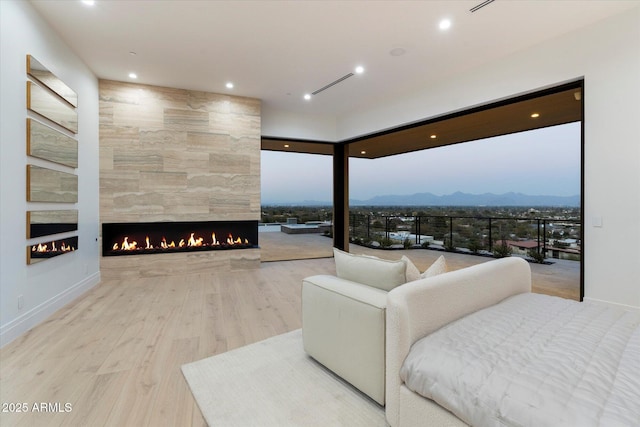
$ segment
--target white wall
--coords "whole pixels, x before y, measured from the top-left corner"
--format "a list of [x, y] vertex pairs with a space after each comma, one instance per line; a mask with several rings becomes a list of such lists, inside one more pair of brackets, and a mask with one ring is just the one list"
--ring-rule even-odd
[[[583, 77], [585, 82], [585, 204], [583, 213], [585, 220], [584, 261], [585, 298], [640, 308], [640, 258], [638, 248], [640, 240], [640, 7], [565, 36], [549, 41], [472, 71], [387, 101], [369, 109], [341, 117], [337, 124], [338, 141], [352, 137], [480, 104]], [[602, 218], [602, 227], [592, 226], [595, 217]]]
[[264, 136], [275, 136], [289, 138], [298, 138], [310, 140], [325, 141], [337, 141], [336, 126], [336, 119], [332, 116], [321, 116], [302, 113], [296, 113], [273, 109], [263, 104], [261, 120], [261, 134]]
[[[4, 1], [0, 1], [0, 124], [0, 346], [8, 343], [99, 282], [98, 220], [99, 216], [98, 187], [98, 81], [86, 66], [63, 42], [32, 8], [27, 1]], [[79, 142], [79, 166], [76, 172], [79, 177], [79, 201], [76, 205], [26, 202], [26, 178], [25, 167], [27, 163], [46, 165], [43, 161], [28, 159], [26, 153], [26, 54], [31, 54], [60, 78], [78, 94]], [[78, 250], [31, 266], [26, 265], [25, 255], [27, 243], [53, 240], [46, 237], [27, 241], [25, 211], [41, 209], [79, 209]], [[18, 295], [24, 298], [24, 308], [18, 309]], [[66, 233], [58, 236], [66, 237], [75, 233]]]

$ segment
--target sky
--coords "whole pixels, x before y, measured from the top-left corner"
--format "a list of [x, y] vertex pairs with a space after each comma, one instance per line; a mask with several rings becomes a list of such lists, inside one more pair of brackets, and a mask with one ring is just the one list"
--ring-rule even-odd
[[[580, 122], [568, 124], [399, 155], [376, 159], [350, 159], [350, 198], [361, 200], [383, 195], [407, 195], [427, 192], [439, 195], [445, 195], [459, 191], [472, 194], [517, 192], [532, 195], [572, 196], [580, 194]], [[261, 179], [262, 204], [298, 203], [310, 200], [332, 202], [332, 156], [262, 151]]]

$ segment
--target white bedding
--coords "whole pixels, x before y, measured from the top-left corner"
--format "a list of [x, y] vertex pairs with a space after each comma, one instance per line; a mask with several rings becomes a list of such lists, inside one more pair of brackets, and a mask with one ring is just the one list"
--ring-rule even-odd
[[476, 426], [640, 426], [640, 313], [614, 309], [595, 304], [577, 302], [544, 295], [528, 293], [512, 297], [497, 305], [469, 315], [416, 342], [404, 362], [400, 375], [408, 388], [439, 403], [467, 423]]

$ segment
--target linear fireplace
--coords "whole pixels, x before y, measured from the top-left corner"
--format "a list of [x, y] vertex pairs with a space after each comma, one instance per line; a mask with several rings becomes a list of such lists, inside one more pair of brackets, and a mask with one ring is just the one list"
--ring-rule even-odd
[[201, 221], [197, 222], [153, 222], [131, 223], [102, 223], [102, 256], [109, 256], [172, 253], [258, 248], [258, 221]]

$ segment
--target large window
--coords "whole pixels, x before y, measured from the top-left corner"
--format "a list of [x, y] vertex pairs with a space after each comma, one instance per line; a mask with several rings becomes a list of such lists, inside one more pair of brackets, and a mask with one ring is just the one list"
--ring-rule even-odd
[[[544, 259], [573, 260], [576, 283], [571, 285], [573, 294], [583, 296], [583, 266], [581, 254], [584, 243], [582, 210], [584, 185], [583, 81], [575, 80], [558, 85], [431, 117], [338, 142], [344, 146], [334, 150], [333, 142], [301, 140], [263, 136], [262, 148], [268, 150], [326, 154], [323, 166], [317, 169], [286, 156], [276, 163], [284, 165], [293, 161], [298, 169], [290, 171], [287, 176], [305, 170], [298, 177], [298, 181], [314, 183], [319, 177], [316, 171], [326, 171], [326, 195], [330, 192], [332, 154], [346, 152], [349, 157], [349, 176], [342, 180], [342, 170], [335, 171], [336, 192], [349, 182], [350, 218], [346, 217], [340, 205], [335, 206], [335, 245], [342, 248], [347, 231], [353, 240], [356, 233], [384, 232], [385, 246], [394, 243], [390, 232], [423, 233], [425, 224], [433, 227], [431, 239], [444, 250], [491, 253], [498, 243], [512, 246], [501, 251], [533, 258], [531, 248], [541, 251]], [[288, 200], [324, 200], [313, 185], [302, 191], [303, 196], [295, 198], [293, 189], [288, 196], [273, 196], [263, 185], [263, 201], [270, 203]], [[401, 207], [387, 212], [373, 206]], [[381, 218], [352, 218], [354, 213]], [[410, 239], [403, 239], [404, 247], [411, 245]], [[354, 212], [364, 205], [372, 209]], [[343, 162], [341, 153], [335, 164]]]
[[270, 151], [261, 151], [261, 196], [263, 205], [283, 205], [318, 204], [332, 205], [332, 160], [331, 156]]
[[451, 252], [468, 256], [519, 256], [539, 264], [538, 270], [553, 279], [534, 284], [535, 291], [576, 299], [581, 297], [580, 265], [582, 256], [581, 169], [581, 122], [575, 122], [561, 125], [374, 159], [350, 158], [350, 237], [352, 242], [371, 248], [420, 248]]
[[262, 212], [259, 239], [261, 250], [261, 260], [272, 261], [327, 257], [332, 256], [332, 240], [329, 235], [331, 230], [332, 208], [332, 156], [269, 151], [262, 150], [261, 163]]
[[563, 197], [576, 196], [579, 204], [581, 155], [581, 129], [580, 122], [566, 124], [436, 148], [374, 159], [350, 158], [350, 198], [367, 203], [374, 197], [407, 195], [399, 200], [404, 204], [420, 204], [419, 200], [410, 198], [412, 194], [429, 193], [440, 196], [458, 192], [474, 194], [494, 193], [501, 194], [512, 192], [533, 196], [541, 195]]

